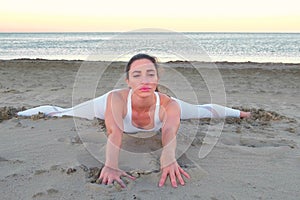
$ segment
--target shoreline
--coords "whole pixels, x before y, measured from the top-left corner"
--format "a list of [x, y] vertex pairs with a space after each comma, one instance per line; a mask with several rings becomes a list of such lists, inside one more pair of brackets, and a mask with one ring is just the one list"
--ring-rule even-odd
[[[243, 65], [249, 64], [252, 65], [264, 65], [268, 66], [272, 65], [279, 66], [277, 65], [292, 66], [299, 66], [300, 68], [300, 61], [299, 63], [281, 62], [265, 62], [245, 61], [243, 62], [235, 61], [196, 61], [178, 60], [169, 60], [171, 61], [160, 62], [158, 63], [165, 64], [180, 64], [197, 63], [204, 64], [231, 65], [238, 65], [236, 64]], [[41, 62], [88, 62], [95, 62], [116, 63], [122, 63], [126, 65], [127, 61], [118, 61], [98, 60], [90, 60], [70, 59], [72, 60], [64, 59], [49, 59], [37, 58], [33, 59], [29, 58], [18, 58], [16, 59], [0, 59], [0, 62], [32, 62], [36, 61]]]

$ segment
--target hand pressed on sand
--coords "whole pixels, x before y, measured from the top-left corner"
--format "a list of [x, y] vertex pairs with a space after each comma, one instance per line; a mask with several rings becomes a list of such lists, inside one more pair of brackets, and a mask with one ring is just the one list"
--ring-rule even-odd
[[182, 173], [186, 178], [190, 179], [190, 178], [189, 174], [182, 169], [178, 164], [177, 162], [173, 162], [173, 163], [167, 166], [162, 168], [162, 173], [161, 178], [159, 182], [159, 187], [161, 187], [164, 185], [167, 178], [167, 176], [169, 176], [172, 187], [177, 187], [177, 178], [181, 185], [185, 185], [185, 183], [182, 177]]
[[101, 183], [107, 185], [105, 184], [109, 185], [116, 181], [120, 184], [122, 188], [124, 188], [126, 187], [125, 183], [121, 180], [121, 176], [125, 176], [133, 180], [135, 180], [135, 177], [132, 176], [126, 173], [126, 172], [119, 169], [115, 169], [105, 166], [104, 166], [99, 177], [100, 181], [102, 179]]

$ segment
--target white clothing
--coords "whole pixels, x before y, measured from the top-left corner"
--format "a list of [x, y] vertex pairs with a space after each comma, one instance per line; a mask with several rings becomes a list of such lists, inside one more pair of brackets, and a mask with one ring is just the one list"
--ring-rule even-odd
[[[43, 113], [47, 116], [54, 116], [59, 117], [66, 116], [70, 116], [89, 119], [91, 120], [95, 118], [105, 119], [105, 113], [108, 94], [113, 91], [111, 91], [103, 95], [94, 99], [84, 102], [73, 107], [64, 109], [60, 107], [54, 106], [41, 106], [23, 111], [17, 113], [18, 116], [30, 116], [38, 114], [39, 112]], [[176, 101], [179, 104], [181, 113], [180, 119], [214, 118], [235, 117], [240, 117], [240, 111], [238, 110], [214, 104], [210, 104], [198, 105], [190, 104], [178, 99], [172, 97], [172, 99]], [[159, 118], [159, 114], [160, 100], [158, 93], [155, 93], [156, 97], [156, 105], [154, 117], [154, 125], [153, 129], [147, 130], [132, 126], [132, 118], [131, 95], [131, 89], [128, 96], [127, 105], [127, 113], [123, 120], [124, 129], [123, 131], [128, 133], [132, 132], [147, 131], [158, 131], [162, 127], [162, 123]]]
[[161, 127], [162, 129], [162, 122], [161, 122], [159, 117], [160, 103], [160, 98], [157, 92], [155, 92], [156, 99], [156, 103], [154, 117], [154, 127], [151, 129], [144, 129], [136, 127], [132, 124], [132, 106], [131, 102], [132, 90], [130, 90], [127, 99], [127, 113], [123, 120], [124, 132], [129, 133], [145, 131], [158, 131]]

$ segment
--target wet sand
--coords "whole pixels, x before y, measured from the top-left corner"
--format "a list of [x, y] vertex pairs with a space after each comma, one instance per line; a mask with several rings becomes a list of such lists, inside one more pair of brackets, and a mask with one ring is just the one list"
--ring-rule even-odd
[[[17, 60], [0, 61], [0, 173], [0, 188], [2, 199], [167, 199], [171, 197], [177, 199], [297, 199], [299, 195], [300, 175], [299, 171], [300, 163], [300, 133], [299, 128], [300, 112], [300, 64], [266, 63], [216, 63], [223, 82], [227, 106], [252, 111], [251, 119], [201, 120], [188, 120], [182, 121], [178, 136], [178, 162], [192, 177], [186, 184], [175, 189], [171, 187], [169, 180], [163, 188], [156, 187], [160, 176], [159, 165], [160, 133], [149, 136], [141, 135], [124, 135], [119, 167], [137, 177], [136, 181], [126, 180], [127, 188], [122, 190], [118, 185], [108, 186], [98, 184], [97, 177], [103, 164], [106, 139], [103, 121], [96, 119], [92, 121], [65, 117], [61, 118], [46, 118], [42, 115], [29, 118], [19, 118], [15, 115], [17, 111], [43, 105], [53, 105], [68, 107], [108, 91], [115, 87], [127, 87], [123, 81], [124, 62], [99, 62], [91, 64], [90, 68], [110, 66], [101, 74], [96, 70], [87, 71], [84, 75], [78, 73], [83, 65], [82, 61]], [[209, 87], [203, 74], [209, 74], [212, 69], [208, 68], [204, 70], [201, 78], [188, 62], [165, 62], [190, 84], [200, 103], [210, 103], [210, 88], [215, 89], [214, 85]], [[180, 91], [180, 97], [191, 102], [195, 101], [183, 83], [171, 78], [163, 79], [169, 75], [165, 72], [160, 77], [165, 84], [160, 89], [171, 94]], [[203, 158], [199, 156], [200, 148], [209, 145], [208, 135], [217, 136], [217, 145]], [[176, 91], [170, 89], [171, 85], [176, 85]], [[220, 137], [218, 129], [221, 125]], [[83, 85], [77, 83], [88, 83]]]

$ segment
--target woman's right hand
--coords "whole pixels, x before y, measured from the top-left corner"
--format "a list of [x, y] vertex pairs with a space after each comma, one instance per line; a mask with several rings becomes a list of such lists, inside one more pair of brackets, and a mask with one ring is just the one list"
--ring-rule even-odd
[[124, 171], [120, 170], [121, 169], [116, 169], [105, 166], [104, 166], [101, 171], [101, 173], [99, 177], [100, 180], [102, 180], [101, 184], [109, 185], [116, 181], [120, 184], [122, 188], [124, 188], [126, 187], [125, 183], [121, 180], [121, 176], [125, 176], [133, 180], [135, 180], [135, 177], [131, 176]]

